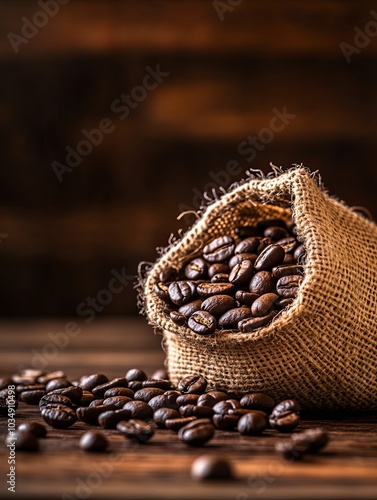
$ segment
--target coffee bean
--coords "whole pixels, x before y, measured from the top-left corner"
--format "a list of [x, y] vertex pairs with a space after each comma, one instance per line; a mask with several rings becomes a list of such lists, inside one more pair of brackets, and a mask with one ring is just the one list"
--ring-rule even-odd
[[203, 297], [208, 297], [214, 295], [232, 295], [234, 292], [234, 285], [230, 283], [201, 283], [197, 289], [198, 294]]
[[215, 275], [210, 279], [211, 283], [229, 283], [229, 274], [220, 273]]
[[42, 424], [36, 421], [31, 421], [20, 424], [17, 429], [18, 432], [29, 432], [33, 434], [36, 438], [42, 438], [46, 437], [47, 433], [47, 428]]
[[134, 397], [135, 400], [139, 400], [144, 402], [147, 403], [153, 398], [156, 396], [161, 395], [164, 393], [164, 389], [149, 387], [151, 388], [143, 388], [135, 392]]
[[226, 400], [220, 401], [213, 406], [213, 410], [215, 414], [226, 414], [229, 410], [233, 410], [241, 408], [241, 405], [239, 401], [234, 399], [230, 399]]
[[171, 404], [176, 404], [177, 399], [180, 395], [181, 397], [181, 392], [177, 390], [170, 389], [170, 390], [165, 391], [164, 396], [166, 396], [168, 398], [168, 402]]
[[128, 388], [132, 390], [134, 393], [141, 389], [142, 389], [142, 381], [134, 380], [128, 382]]
[[254, 226], [247, 225], [245, 226], [239, 226], [235, 227], [234, 231], [236, 235], [237, 235], [241, 238], [246, 238], [256, 236], [258, 236], [259, 232], [257, 228]]
[[106, 437], [103, 433], [96, 431], [87, 431], [81, 436], [79, 444], [80, 448], [85, 451], [90, 452], [101, 452], [105, 450], [108, 446], [108, 441]]
[[186, 425], [180, 429], [178, 434], [181, 440], [187, 444], [191, 446], [202, 446], [213, 437], [214, 433], [214, 428], [212, 424], [210, 419], [196, 419]]
[[103, 405], [84, 407], [78, 407], [76, 410], [76, 414], [79, 420], [91, 425], [98, 425], [98, 418], [100, 414], [106, 411], [118, 409], [113, 405], [105, 405], [101, 404]]
[[178, 405], [179, 406], [184, 406], [189, 404], [193, 404], [193, 405], [197, 404], [197, 403], [199, 396], [200, 395], [194, 394], [182, 394], [184, 395], [180, 395], [177, 399], [176, 402]]
[[88, 376], [82, 377], [79, 382], [80, 387], [84, 390], [91, 391], [92, 393], [92, 391], [95, 387], [105, 383], [109, 381], [106, 375], [97, 373]]
[[46, 373], [48, 374], [40, 374], [37, 379], [37, 382], [41, 384], [47, 385], [51, 380], [58, 379], [63, 379], [67, 378], [65, 372], [61, 370], [57, 370], [57, 371]]
[[114, 429], [120, 421], [128, 420], [131, 416], [130, 411], [123, 409], [113, 410], [106, 411], [102, 413], [98, 416], [98, 422], [101, 427], [105, 428]]
[[230, 272], [230, 268], [227, 264], [221, 263], [216, 263], [211, 265], [208, 269], [208, 276], [210, 279], [217, 274], [229, 274]]
[[272, 415], [276, 417], [280, 416], [286, 412], [295, 412], [299, 413], [301, 411], [301, 407], [299, 403], [296, 400], [292, 399], [288, 399], [280, 402], [273, 408]]
[[69, 398], [74, 404], [78, 404], [82, 397], [83, 393], [83, 389], [79, 386], [72, 386], [65, 388], [57, 389], [47, 394], [57, 394], [65, 396]]
[[204, 393], [207, 387], [207, 382], [204, 378], [199, 375], [190, 375], [181, 380], [178, 384], [178, 389], [183, 393], [189, 393], [200, 394]]
[[241, 320], [238, 324], [238, 330], [242, 333], [248, 333], [268, 324], [276, 315], [278, 311], [272, 311], [265, 316], [259, 317], [245, 318], [247, 319]]
[[267, 414], [271, 413], [275, 406], [274, 400], [269, 396], [263, 393], [251, 393], [243, 396], [240, 401], [242, 408], [254, 410], [259, 410], [264, 412]]
[[174, 401], [169, 401], [169, 397], [165, 394], [164, 394], [153, 397], [148, 403], [151, 408], [155, 411], [161, 408], [178, 409], [178, 404]]
[[291, 265], [296, 264], [296, 261], [294, 257], [290, 253], [286, 253], [283, 261], [283, 265]]
[[234, 475], [232, 467], [228, 460], [222, 457], [218, 456], [208, 455], [209, 456], [204, 455], [197, 458], [193, 463], [191, 467], [191, 476], [193, 480], [198, 481], [205, 481], [210, 480], [225, 481], [233, 479]]
[[294, 298], [278, 298], [280, 299], [275, 302], [275, 307], [280, 309], [285, 308], [289, 306], [294, 302]]
[[11, 435], [8, 435], [6, 439], [6, 445], [14, 445], [16, 451], [34, 452], [39, 450], [39, 444], [38, 440], [35, 435], [31, 432], [25, 431], [18, 431], [18, 430]]
[[154, 285], [154, 291], [158, 297], [166, 303], [171, 305], [171, 301], [169, 291], [169, 283], [159, 282]]
[[224, 314], [228, 310], [236, 307], [236, 302], [234, 298], [228, 295], [216, 295], [209, 297], [202, 302], [201, 307], [203, 310], [208, 312], [213, 315], [220, 315]]
[[153, 417], [154, 422], [156, 423], [159, 428], [166, 428], [166, 420], [177, 419], [181, 419], [181, 414], [177, 411], [175, 409], [169, 408], [159, 408], [154, 412]]
[[71, 408], [67, 406], [56, 404], [48, 404], [40, 408], [41, 414], [46, 423], [55, 428], [63, 429], [67, 428], [71, 426], [77, 421], [77, 417], [75, 411]]
[[156, 380], [168, 380], [169, 378], [166, 368], [159, 368], [152, 374], [151, 379]]
[[279, 279], [285, 276], [294, 275], [299, 275], [303, 276], [304, 272], [304, 268], [300, 265], [295, 264], [293, 265], [281, 265], [273, 268], [272, 271], [273, 276], [277, 279]]
[[299, 264], [302, 264], [302, 259], [306, 253], [306, 251], [304, 245], [300, 245], [300, 246], [296, 248], [293, 255]]
[[153, 415], [153, 410], [146, 402], [139, 400], [134, 401], [130, 401], [124, 405], [123, 409], [129, 411], [131, 418], [136, 419], [147, 420], [152, 419]]
[[61, 405], [66, 406], [73, 408], [73, 404], [71, 400], [67, 397], [63, 395], [59, 394], [53, 394], [49, 393], [45, 395], [40, 399], [39, 404], [40, 409], [45, 406], [53, 404]]
[[201, 309], [202, 303], [203, 303], [203, 299], [197, 299], [181, 306], [178, 311], [181, 314], [187, 319], [195, 312]]
[[135, 439], [141, 443], [146, 443], [154, 434], [155, 430], [153, 425], [147, 423], [142, 420], [136, 419], [132, 419], [128, 421], [122, 421], [118, 423], [116, 427], [123, 436], [130, 439]]
[[250, 282], [249, 287], [249, 292], [259, 294], [257, 295], [262, 295], [266, 293], [274, 293], [277, 281], [270, 272], [266, 271], [260, 271], [253, 276]]
[[200, 258], [196, 258], [191, 261], [186, 265], [185, 270], [185, 274], [186, 278], [193, 280], [203, 279], [207, 277], [207, 274], [208, 266], [204, 259]]
[[180, 326], [184, 326], [186, 322], [186, 320], [185, 316], [177, 311], [173, 310], [174, 311], [171, 311], [169, 315], [171, 320], [177, 325]]
[[241, 304], [251, 306], [255, 300], [259, 297], [259, 294], [243, 291], [245, 290], [238, 290], [235, 295], [236, 300], [238, 300]]
[[49, 381], [46, 386], [46, 392], [50, 392], [55, 390], [57, 389], [66, 388], [72, 386], [72, 383], [67, 380], [68, 379], [62, 378], [58, 378]]
[[203, 257], [209, 262], [221, 262], [226, 260], [230, 258], [234, 251], [235, 246], [233, 238], [229, 236], [222, 236], [217, 238], [211, 242], [203, 248]]
[[146, 373], [142, 370], [135, 368], [128, 370], [125, 376], [125, 377], [128, 382], [135, 381], [143, 381], [147, 379], [148, 378]]
[[168, 267], [166, 268], [160, 272], [159, 276], [159, 280], [164, 283], [173, 281], [173, 280], [177, 279], [178, 275], [177, 271], [175, 268], [171, 267]]
[[188, 326], [196, 333], [203, 335], [208, 335], [214, 332], [217, 326], [217, 322], [214, 316], [207, 312], [202, 310], [196, 312], [192, 314], [188, 321]]
[[257, 272], [261, 271], [265, 271], [271, 269], [277, 265], [282, 264], [285, 254], [284, 249], [279, 245], [275, 244], [271, 244], [264, 249], [259, 255], [257, 259], [254, 264], [254, 267]]
[[264, 432], [268, 425], [268, 421], [266, 417], [261, 412], [255, 411], [249, 411], [248, 413], [242, 416], [238, 422], [237, 429], [242, 435], [258, 435]]
[[297, 241], [296, 238], [292, 237], [287, 237], [277, 241], [276, 244], [280, 246], [284, 249], [285, 253], [287, 254], [295, 249], [297, 245]]
[[42, 390], [32, 390], [30, 391], [23, 391], [21, 394], [21, 400], [27, 404], [32, 405], [38, 405], [42, 397], [46, 395], [46, 391]]
[[196, 417], [192, 416], [194, 417], [179, 418], [169, 419], [165, 420], [165, 427], [170, 430], [177, 432], [183, 427], [195, 420], [196, 420]]
[[264, 230], [264, 237], [266, 237], [270, 238], [275, 241], [285, 238], [289, 237], [289, 233], [288, 232], [285, 228], [277, 226], [270, 226]]
[[240, 321], [253, 316], [249, 307], [239, 307], [237, 308], [231, 309], [226, 312], [219, 318], [218, 322], [219, 326], [225, 329], [230, 329], [235, 328]]
[[261, 239], [259, 245], [257, 249], [257, 253], [260, 254], [269, 246], [274, 244], [276, 242], [270, 238], [265, 238], [265, 237]]
[[240, 416], [233, 414], [223, 413], [225, 414], [217, 414], [213, 415], [212, 419], [214, 424], [216, 428], [221, 429], [219, 430], [230, 431], [235, 430], [236, 426], [237, 427]]
[[216, 403], [220, 401], [229, 399], [229, 395], [226, 393], [219, 391], [208, 391], [207, 393], [200, 395], [197, 401], [197, 405], [200, 406], [208, 406], [212, 408]]
[[92, 392], [95, 396], [100, 398], [104, 396], [105, 392], [109, 389], [116, 387], [123, 387], [127, 388], [128, 384], [128, 382], [126, 378], [115, 378], [110, 381], [106, 381], [106, 382], [97, 386], [92, 389]]
[[170, 300], [176, 305], [180, 306], [191, 301], [196, 291], [196, 287], [192, 282], [188, 281], [177, 281], [170, 284], [168, 289], [169, 293]]
[[134, 397], [134, 393], [131, 389], [123, 387], [114, 387], [109, 389], [104, 393], [104, 397], [105, 399], [116, 396], [125, 396], [131, 399], [135, 398]]
[[294, 275], [286, 276], [279, 279], [276, 286], [276, 290], [279, 296], [286, 298], [293, 298], [297, 295], [299, 287], [304, 279], [302, 276]]
[[279, 298], [279, 296], [273, 293], [266, 293], [261, 296], [252, 303], [251, 310], [252, 314], [259, 317], [267, 315], [273, 308], [275, 303]]
[[93, 401], [89, 404], [89, 407], [95, 407], [103, 405], [104, 399], [97, 399]]
[[144, 381], [143, 380], [142, 387], [145, 388], [156, 388], [161, 389], [165, 391], [170, 389], [171, 387], [171, 383], [169, 380], [159, 379], [148, 379]]
[[260, 238], [256, 237], [250, 237], [241, 241], [236, 247], [234, 252], [235, 254], [250, 253], [255, 253], [257, 250], [260, 243]]
[[253, 263], [249, 260], [243, 260], [232, 268], [231, 272], [229, 276], [229, 281], [238, 287], [243, 285], [249, 282], [252, 276], [254, 267]]
[[290, 432], [295, 429], [300, 422], [300, 413], [299, 415], [300, 408], [299, 404], [293, 400], [286, 400], [276, 405], [271, 414], [269, 421], [272, 428], [277, 430], [280, 432]]
[[291, 439], [296, 447], [299, 446], [306, 446], [306, 453], [317, 453], [321, 449], [326, 446], [329, 440], [329, 437], [327, 432], [320, 428], [311, 428], [299, 433], [295, 433], [291, 435]]
[[105, 406], [109, 405], [113, 406], [117, 409], [122, 409], [124, 405], [128, 402], [132, 400], [132, 399], [126, 396], [113, 396], [108, 398], [104, 399], [103, 404]]
[[213, 409], [213, 408], [207, 406], [203, 406], [191, 405], [190, 404], [179, 407], [179, 411], [183, 418], [184, 417], [189, 417], [194, 416], [198, 418], [212, 418], [213, 414], [214, 414]]
[[0, 378], [0, 390], [5, 389], [7, 389], [9, 385], [13, 385], [13, 383], [12, 379], [8, 377], [3, 377], [5, 378]]
[[22, 394], [22, 392], [30, 392], [40, 390], [45, 391], [45, 386], [42, 384], [28, 384], [26, 385], [17, 385], [15, 390], [17, 394]]
[[253, 253], [241, 253], [233, 256], [229, 261], [229, 267], [232, 269], [238, 264], [243, 261], [247, 260], [252, 262], [253, 263], [255, 262], [258, 256], [257, 254]]

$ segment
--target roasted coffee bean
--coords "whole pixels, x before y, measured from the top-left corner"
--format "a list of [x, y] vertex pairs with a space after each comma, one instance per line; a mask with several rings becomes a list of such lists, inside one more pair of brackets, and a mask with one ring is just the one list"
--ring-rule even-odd
[[288, 253], [286, 253], [283, 261], [283, 265], [291, 265], [296, 264], [296, 261], [292, 254]]
[[159, 368], [152, 374], [151, 379], [156, 380], [168, 380], [169, 378], [166, 368]]
[[64, 378], [57, 378], [59, 379], [54, 379], [49, 381], [46, 386], [46, 392], [50, 392], [55, 390], [57, 389], [66, 388], [72, 386], [71, 382]]
[[285, 228], [277, 226], [270, 226], [264, 230], [264, 237], [270, 238], [275, 241], [281, 240], [281, 239], [289, 237], [289, 233], [288, 232]]
[[41, 408], [48, 405], [54, 404], [66, 406], [73, 408], [73, 404], [69, 397], [59, 394], [54, 394], [48, 393], [41, 398], [39, 402], [39, 407]]
[[271, 413], [275, 406], [274, 400], [269, 396], [263, 393], [251, 393], [243, 396], [240, 401], [240, 405], [245, 409], [258, 410], [262, 411], [269, 415]]
[[169, 291], [169, 283], [159, 282], [154, 285], [154, 290], [157, 296], [167, 304], [171, 304], [171, 301]]
[[236, 302], [234, 298], [228, 295], [216, 295], [209, 297], [202, 302], [201, 307], [203, 310], [208, 312], [213, 315], [220, 315], [224, 314], [228, 310], [236, 307]]
[[280, 402], [273, 408], [272, 415], [276, 417], [280, 416], [286, 412], [295, 412], [299, 413], [301, 411], [301, 407], [299, 403], [296, 400], [292, 399], [288, 399]]
[[125, 376], [125, 377], [128, 382], [135, 381], [143, 381], [147, 379], [148, 378], [146, 373], [142, 370], [135, 368], [128, 370]]
[[206, 311], [201, 310], [192, 314], [192, 315], [188, 320], [188, 326], [196, 333], [202, 335], [208, 335], [214, 332], [216, 328], [217, 324], [216, 318], [212, 315]]
[[127, 388], [128, 386], [128, 382], [126, 378], [115, 378], [110, 381], [108, 381], [93, 388], [92, 393], [97, 397], [103, 397], [106, 391], [109, 389], [116, 387], [123, 387]]
[[297, 241], [296, 238], [292, 237], [287, 237], [282, 239], [281, 239], [276, 242], [277, 245], [281, 246], [284, 250], [286, 254], [291, 252], [295, 249], [297, 245]]
[[198, 294], [203, 297], [209, 297], [213, 295], [232, 295], [235, 289], [233, 284], [229, 283], [202, 283], [198, 285], [197, 290]]
[[210, 279], [217, 274], [229, 274], [230, 272], [230, 268], [227, 264], [221, 263], [215, 263], [217, 264], [212, 264], [208, 269], [208, 276]]
[[38, 377], [37, 380], [38, 383], [46, 385], [52, 380], [57, 379], [63, 379], [67, 378], [65, 372], [61, 370], [56, 371], [43, 374], [42, 372]]
[[134, 393], [141, 389], [142, 389], [142, 381], [134, 380], [128, 382], [128, 388], [132, 390]]
[[231, 272], [229, 276], [229, 281], [238, 287], [243, 285], [249, 282], [251, 278], [253, 273], [254, 265], [251, 260], [243, 260], [232, 268]]
[[276, 315], [278, 311], [272, 311], [265, 316], [259, 317], [245, 318], [247, 319], [241, 320], [238, 324], [238, 330], [242, 333], [248, 333], [268, 324]]
[[180, 326], [184, 326], [186, 322], [186, 317], [182, 314], [179, 312], [174, 310], [172, 311], [171, 311], [169, 315], [171, 320], [177, 325]]
[[207, 391], [209, 392], [203, 394], [199, 396], [197, 403], [198, 406], [208, 406], [212, 408], [214, 405], [220, 401], [229, 399], [229, 394], [219, 391]]
[[212, 418], [213, 414], [214, 414], [213, 409], [213, 408], [206, 406], [189, 405], [185, 405], [180, 407], [179, 406], [179, 411], [182, 416], [183, 417], [187, 417], [194, 416], [198, 418]]
[[207, 261], [212, 263], [217, 262], [221, 262], [226, 260], [230, 258], [233, 254], [235, 246], [233, 238], [229, 236], [222, 236], [215, 239], [203, 248], [203, 256]]
[[279, 279], [276, 285], [276, 290], [279, 296], [286, 298], [292, 298], [296, 297], [299, 287], [304, 279], [302, 276], [294, 275], [286, 276]]
[[166, 396], [168, 398], [168, 402], [171, 403], [176, 403], [178, 397], [181, 396], [181, 392], [177, 390], [172, 389], [168, 389], [170, 390], [165, 391], [164, 396]]
[[147, 388], [143, 388], [135, 392], [134, 397], [135, 400], [139, 400], [144, 402], [147, 403], [153, 398], [156, 396], [164, 394], [164, 390], [160, 388], [151, 387]]
[[239, 401], [234, 399], [229, 399], [221, 401], [220, 401], [213, 406], [213, 410], [215, 414], [226, 414], [229, 410], [233, 410], [241, 408], [241, 405]]
[[222, 414], [217, 414], [213, 415], [212, 419], [214, 424], [216, 428], [221, 429], [219, 430], [230, 431], [234, 430], [237, 426], [240, 416], [236, 414], [231, 414], [226, 413]]
[[103, 405], [104, 399], [96, 399], [90, 403], [89, 406], [90, 407], [95, 407]]
[[7, 377], [3, 378], [0, 378], [0, 390], [5, 389], [10, 385], [13, 385], [13, 382], [11, 378]]
[[200, 394], [204, 393], [207, 387], [207, 382], [204, 378], [199, 375], [190, 375], [182, 379], [178, 384], [178, 390], [185, 394], [185, 393], [189, 393]]
[[210, 419], [196, 419], [180, 429], [178, 434], [181, 440], [187, 444], [191, 446], [202, 446], [213, 437], [214, 433], [214, 428], [212, 424]]
[[91, 391], [96, 387], [109, 381], [106, 375], [97, 373], [95, 374], [89, 375], [81, 378], [79, 382], [80, 387], [84, 390]]
[[184, 395], [180, 395], [177, 399], [176, 402], [178, 405], [179, 406], [184, 406], [189, 404], [193, 404], [193, 405], [197, 404], [197, 403], [199, 396], [200, 395], [194, 394], [182, 394]]
[[234, 253], [236, 254], [251, 253], [255, 253], [257, 250], [261, 240], [259, 237], [250, 237], [241, 241], [236, 247]]
[[165, 424], [166, 420], [177, 419], [181, 419], [181, 415], [177, 410], [170, 408], [165, 408], [167, 407], [163, 408], [160, 408], [155, 411], [153, 415], [153, 419], [159, 428], [166, 428]]
[[130, 401], [124, 405], [123, 409], [129, 411], [131, 418], [145, 420], [150, 420], [153, 416], [153, 410], [146, 402], [139, 400], [134, 401]]
[[28, 385], [37, 383], [38, 379], [38, 378], [42, 373], [44, 373], [39, 370], [29, 369], [24, 369], [26, 370], [21, 370], [17, 373], [12, 375], [12, 383], [15, 384], [19, 384]]
[[22, 401], [27, 404], [32, 405], [38, 405], [42, 397], [46, 395], [46, 391], [42, 390], [32, 390], [30, 391], [23, 391], [20, 396]]
[[165, 426], [166, 428], [175, 432], [178, 432], [181, 428], [195, 420], [197, 420], [196, 417], [188, 417], [184, 418], [179, 418], [169, 419], [165, 420]]
[[200, 258], [195, 258], [186, 265], [185, 270], [185, 275], [187, 279], [194, 280], [203, 279], [207, 277], [208, 264], [207, 263], [204, 259]]
[[239, 236], [241, 238], [246, 238], [255, 236], [259, 236], [259, 232], [256, 226], [246, 225], [244, 226], [238, 226], [234, 228], [234, 230], [235, 234]]
[[98, 417], [98, 422], [101, 427], [106, 428], [110, 428], [114, 429], [120, 421], [128, 420], [131, 416], [130, 411], [123, 409], [117, 410], [109, 410], [102, 413]]
[[238, 323], [243, 320], [252, 316], [251, 311], [249, 307], [239, 307], [231, 309], [226, 312], [219, 318], [218, 322], [219, 326], [225, 329], [229, 329], [236, 328]]
[[268, 293], [261, 296], [252, 303], [251, 310], [252, 314], [259, 317], [267, 315], [273, 308], [275, 303], [279, 298], [279, 296], [273, 293]]
[[78, 403], [79, 406], [89, 406], [91, 402], [95, 400], [95, 396], [89, 391], [86, 391], [84, 390], [81, 398], [79, 402]]
[[47, 434], [47, 428], [42, 424], [36, 421], [31, 421], [20, 424], [17, 429], [18, 432], [29, 432], [33, 434], [36, 438], [45, 438]]
[[135, 398], [134, 397], [134, 393], [131, 389], [123, 387], [116, 387], [108, 389], [104, 394], [105, 399], [116, 396], [125, 396], [131, 399]]
[[109, 405], [113, 406], [117, 409], [122, 409], [127, 402], [132, 401], [132, 399], [126, 396], [114, 396], [104, 399], [103, 404], [105, 406]]
[[229, 283], [229, 274], [221, 273], [214, 275], [211, 279], [211, 283]]
[[300, 405], [296, 401], [292, 400], [285, 400], [276, 405], [271, 413], [269, 421], [272, 428], [277, 430], [280, 432], [290, 432], [295, 429], [300, 422]]
[[292, 434], [290, 439], [292, 440], [295, 446], [306, 446], [306, 453], [317, 453], [321, 449], [326, 446], [329, 440], [329, 437], [327, 432], [320, 428], [311, 428], [301, 432]]
[[9, 433], [6, 439], [6, 445], [14, 445], [16, 451], [34, 452], [39, 450], [39, 444], [38, 440], [33, 433], [25, 431], [18, 431], [18, 430], [11, 435]]
[[190, 302], [194, 296], [196, 291], [196, 286], [190, 281], [177, 281], [171, 283], [168, 290], [170, 299], [175, 305], [181, 306], [186, 303]]
[[165, 394], [161, 394], [163, 395], [156, 396], [149, 401], [148, 403], [151, 408], [155, 411], [161, 408], [178, 409], [178, 404], [174, 401], [169, 401], [169, 397]]
[[72, 403], [77, 404], [79, 403], [82, 397], [83, 393], [83, 389], [79, 386], [70, 386], [70, 387], [58, 389], [55, 390], [50, 392], [49, 394], [57, 394], [65, 396], [69, 398], [72, 402]]
[[254, 267], [257, 272], [271, 269], [276, 266], [282, 264], [285, 254], [284, 249], [279, 245], [275, 244], [271, 244], [264, 249], [259, 255], [257, 259], [254, 264]]
[[233, 479], [234, 475], [232, 467], [230, 463], [226, 458], [218, 456], [208, 455], [204, 455], [197, 458], [193, 463], [191, 467], [191, 478], [196, 481], [205, 481], [210, 480], [225, 481]]
[[277, 281], [270, 272], [266, 271], [260, 271], [253, 276], [250, 282], [249, 287], [249, 292], [259, 294], [257, 295], [262, 295], [266, 293], [274, 293]]
[[275, 242], [271, 238], [267, 238], [263, 237], [260, 241], [257, 251], [258, 255], [262, 253], [267, 247], [274, 244]]
[[103, 433], [96, 431], [87, 431], [81, 436], [79, 444], [81, 449], [88, 452], [100, 452], [105, 450], [108, 446], [108, 441], [106, 437]]
[[172, 267], [168, 267], [166, 268], [160, 272], [159, 276], [159, 280], [164, 283], [173, 281], [173, 280], [177, 279], [178, 275], [178, 273], [176, 269]]
[[302, 264], [302, 259], [306, 252], [304, 245], [300, 245], [300, 246], [296, 248], [293, 255], [299, 264]]
[[100, 406], [78, 407], [76, 410], [76, 414], [79, 420], [91, 425], [98, 425], [98, 418], [101, 413], [111, 410], [118, 409], [113, 405], [98, 405]]
[[181, 314], [187, 319], [195, 312], [201, 309], [201, 306], [203, 302], [203, 299], [197, 299], [181, 306], [178, 311]]
[[154, 435], [155, 429], [153, 425], [147, 423], [142, 420], [136, 419], [132, 419], [128, 421], [122, 421], [118, 423], [116, 427], [123, 436], [130, 439], [135, 439], [141, 443], [145, 443]]
[[268, 419], [264, 416], [262, 412], [256, 411], [249, 411], [248, 413], [242, 416], [238, 422], [237, 426], [237, 430], [243, 435], [258, 435], [264, 432], [268, 425]]
[[46, 423], [55, 428], [63, 429], [67, 428], [71, 426], [77, 421], [77, 417], [75, 411], [71, 408], [67, 406], [56, 404], [49, 404], [40, 408], [41, 414]]
[[30, 392], [34, 391], [39, 390], [45, 391], [45, 386], [42, 384], [29, 384], [27, 385], [17, 385], [15, 391], [17, 392], [16, 393], [20, 394], [23, 392]]
[[280, 309], [285, 308], [289, 306], [294, 302], [294, 298], [278, 298], [280, 299], [275, 302], [275, 307]]
[[169, 380], [159, 379], [148, 379], [144, 381], [143, 380], [142, 387], [145, 388], [156, 388], [161, 389], [165, 391], [170, 389], [171, 387], [171, 383]]
[[249, 292], [242, 290], [238, 290], [235, 295], [236, 300], [240, 302], [240, 303], [244, 305], [251, 306], [255, 300], [259, 297], [259, 294]]
[[243, 261], [247, 260], [252, 262], [253, 263], [255, 262], [258, 256], [256, 253], [241, 253], [233, 256], [229, 261], [229, 267], [232, 269], [238, 264]]
[[292, 265], [281, 265], [273, 268], [272, 271], [273, 276], [277, 279], [279, 279], [285, 276], [296, 275], [298, 275], [303, 276], [304, 272], [304, 270], [303, 266], [296, 264]]

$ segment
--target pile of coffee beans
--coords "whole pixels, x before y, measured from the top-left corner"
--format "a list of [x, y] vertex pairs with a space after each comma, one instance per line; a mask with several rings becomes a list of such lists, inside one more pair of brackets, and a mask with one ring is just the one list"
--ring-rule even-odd
[[268, 324], [283, 309], [292, 304], [304, 277], [305, 248], [297, 238], [296, 227], [292, 221], [288, 222], [281, 219], [266, 219], [253, 226], [237, 226], [231, 234], [220, 236], [208, 243], [197, 257], [185, 263], [180, 269], [168, 268], [161, 272], [154, 291], [166, 304], [165, 312], [178, 326], [187, 326], [196, 333], [202, 335], [209, 335], [217, 329], [237, 330], [242, 333], [248, 333]]
[[[70, 382], [62, 371], [44, 373], [37, 370], [27, 370], [8, 379], [0, 379], [0, 398], [5, 398], [9, 386], [14, 387], [18, 398], [26, 404], [39, 406], [41, 417], [48, 426], [58, 429], [66, 429], [80, 421], [94, 428], [82, 435], [78, 445], [86, 452], [98, 452], [106, 450], [109, 444], [106, 433], [108, 429], [115, 429], [127, 439], [144, 444], [154, 437], [157, 428], [170, 430], [178, 434], [179, 439], [188, 446], [200, 447], [212, 439], [217, 431], [230, 431], [247, 436], [261, 435], [264, 431], [290, 433], [300, 424], [300, 405], [292, 399], [277, 402], [264, 393], [249, 393], [240, 398], [225, 392], [207, 389], [207, 381], [199, 375], [190, 375], [180, 381], [177, 388], [172, 386], [165, 373], [160, 371], [149, 378], [143, 370], [131, 369], [122, 377], [111, 379], [101, 373], [87, 375], [76, 381]], [[327, 435], [318, 428], [301, 434], [292, 434], [289, 440], [279, 443], [276, 449], [286, 460], [298, 459], [307, 453], [315, 453], [327, 443]], [[40, 448], [38, 440], [47, 434], [46, 426], [36, 420], [20, 424], [17, 430], [17, 450], [36, 451]], [[199, 462], [194, 468], [194, 477], [216, 477], [218, 467], [230, 477], [231, 471], [228, 465], [216, 461], [208, 465]]]

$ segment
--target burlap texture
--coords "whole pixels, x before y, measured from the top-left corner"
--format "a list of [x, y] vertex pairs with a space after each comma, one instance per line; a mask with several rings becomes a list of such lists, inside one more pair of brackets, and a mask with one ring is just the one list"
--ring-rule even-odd
[[[199, 373], [207, 379], [210, 387], [239, 394], [255, 391], [267, 393], [277, 401], [290, 397], [297, 399], [305, 408], [338, 409], [369, 409], [377, 407], [377, 226], [354, 212], [344, 204], [329, 196], [318, 184], [318, 179], [305, 168], [298, 167], [272, 178], [250, 178], [221, 197], [201, 212], [198, 220], [179, 241], [172, 245], [150, 269], [142, 286], [143, 307], [149, 322], [158, 331], [163, 331], [163, 344], [167, 354], [166, 362], [169, 375], [174, 385], [186, 375]], [[275, 318], [271, 324], [249, 334], [242, 334], [234, 331], [218, 330], [208, 337], [200, 336], [187, 328], [175, 325], [163, 312], [164, 304], [152, 290], [160, 271], [167, 266], [178, 267], [189, 258], [197, 256], [204, 245], [217, 236], [230, 233], [236, 225], [254, 224], [263, 218], [276, 216], [288, 218], [291, 210], [299, 236], [306, 248], [305, 278], [294, 303]]]

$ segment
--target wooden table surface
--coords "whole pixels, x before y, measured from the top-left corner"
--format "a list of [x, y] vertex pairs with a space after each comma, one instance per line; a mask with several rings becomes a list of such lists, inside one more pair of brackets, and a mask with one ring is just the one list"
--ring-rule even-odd
[[[377, 499], [377, 411], [362, 414], [320, 415], [304, 418], [300, 426], [301, 430], [318, 424], [330, 432], [331, 442], [322, 454], [294, 463], [287, 463], [274, 453], [274, 444], [279, 437], [272, 430], [259, 437], [243, 437], [235, 433], [218, 432], [213, 440], [202, 449], [192, 449], [180, 442], [173, 432], [159, 430], [149, 444], [136, 446], [129, 443], [115, 431], [107, 431], [111, 445], [109, 452], [101, 454], [86, 454], [78, 449], [78, 438], [88, 426], [78, 422], [66, 432], [50, 428], [48, 438], [41, 440], [41, 451], [36, 454], [16, 452], [16, 494], [7, 492], [8, 452], [3, 443], [6, 430], [6, 419], [0, 419], [0, 498], [61, 499], [195, 499], [217, 499], [247, 500], [252, 498], [275, 499]], [[67, 320], [9, 321], [0, 323], [0, 351], [1, 355], [0, 376], [12, 373], [19, 367], [46, 362], [45, 370], [64, 369], [70, 380], [92, 372], [103, 372], [110, 376], [123, 376], [126, 370], [132, 367], [145, 368], [149, 374], [162, 366], [164, 357], [158, 336], [154, 336], [142, 318], [129, 319], [97, 319], [90, 325], [82, 325], [80, 334], [70, 339], [64, 348], [55, 349], [51, 347], [52, 338], [67, 340], [67, 336], [58, 336], [64, 329]], [[222, 454], [232, 461], [237, 477], [234, 481], [226, 482], [197, 483], [190, 479], [190, 467], [193, 460], [204, 452], [211, 454]], [[31, 418], [40, 420], [38, 408], [21, 404], [17, 413], [18, 423]]]

